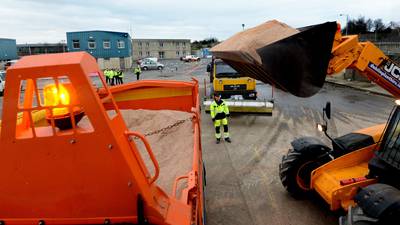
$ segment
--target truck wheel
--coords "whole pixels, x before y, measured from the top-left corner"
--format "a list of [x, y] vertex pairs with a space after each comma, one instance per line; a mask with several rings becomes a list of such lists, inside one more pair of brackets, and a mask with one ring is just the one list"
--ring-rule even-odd
[[377, 184], [373, 184], [363, 188], [361, 190], [354, 198], [359, 207], [360, 207], [367, 216], [378, 219], [380, 224], [393, 224], [392, 220], [398, 222], [400, 219], [400, 190], [392, 186], [385, 184], [379, 183]]
[[143, 70], [146, 71], [148, 70], [148, 67], [143, 67]]
[[157, 68], [158, 70], [162, 70], [164, 68], [162, 66], [158, 66]]
[[279, 166], [279, 173], [282, 185], [286, 188], [287, 191], [295, 196], [300, 196], [300, 195], [310, 191], [311, 172], [315, 169], [328, 162], [331, 160], [330, 156], [325, 152], [321, 152], [321, 148], [307, 148], [306, 151], [297, 151], [289, 148], [287, 155], [283, 156], [282, 161]]

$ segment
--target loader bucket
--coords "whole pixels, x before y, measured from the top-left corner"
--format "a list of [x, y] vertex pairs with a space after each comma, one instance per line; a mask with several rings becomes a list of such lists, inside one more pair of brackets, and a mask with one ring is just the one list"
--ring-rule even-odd
[[267, 83], [271, 84], [298, 97], [309, 97], [317, 93], [322, 87], [324, 83], [330, 58], [334, 38], [337, 28], [336, 22], [329, 22], [299, 29], [294, 29], [283, 23], [273, 20], [239, 33], [212, 48], [211, 51], [213, 55], [229, 64], [240, 73], [261, 81]]

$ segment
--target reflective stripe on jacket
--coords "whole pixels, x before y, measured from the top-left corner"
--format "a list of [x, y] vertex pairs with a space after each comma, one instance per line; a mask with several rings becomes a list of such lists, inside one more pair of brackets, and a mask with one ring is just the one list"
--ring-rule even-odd
[[210, 112], [211, 118], [215, 119], [217, 120], [226, 118], [227, 115], [229, 115], [229, 111], [228, 107], [225, 102], [221, 99], [221, 103], [219, 104], [214, 100], [210, 106]]

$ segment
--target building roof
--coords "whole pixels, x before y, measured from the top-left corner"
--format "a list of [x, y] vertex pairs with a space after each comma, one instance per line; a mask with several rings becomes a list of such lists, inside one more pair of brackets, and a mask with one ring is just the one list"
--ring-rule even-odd
[[112, 31], [96, 30], [89, 30], [87, 31], [78, 31], [66, 32], [67, 34], [72, 33], [108, 33], [121, 34], [125, 34], [130, 35], [126, 32], [120, 32]]
[[17, 44], [17, 47], [45, 47], [60, 46], [66, 46], [66, 43], [35, 43], [33, 44]]
[[16, 41], [16, 39], [4, 38], [0, 38], [0, 40], [5, 40], [12, 41]]
[[191, 39], [146, 39], [134, 38], [131, 40], [138, 41], [189, 41], [190, 43]]

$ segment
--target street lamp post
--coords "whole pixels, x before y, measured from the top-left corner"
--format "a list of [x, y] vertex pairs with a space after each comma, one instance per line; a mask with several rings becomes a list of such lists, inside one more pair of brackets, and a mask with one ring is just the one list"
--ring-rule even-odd
[[348, 27], [349, 15], [347, 14], [341, 14], [338, 16], [346, 16], [346, 24], [345, 35], [348, 35]]

